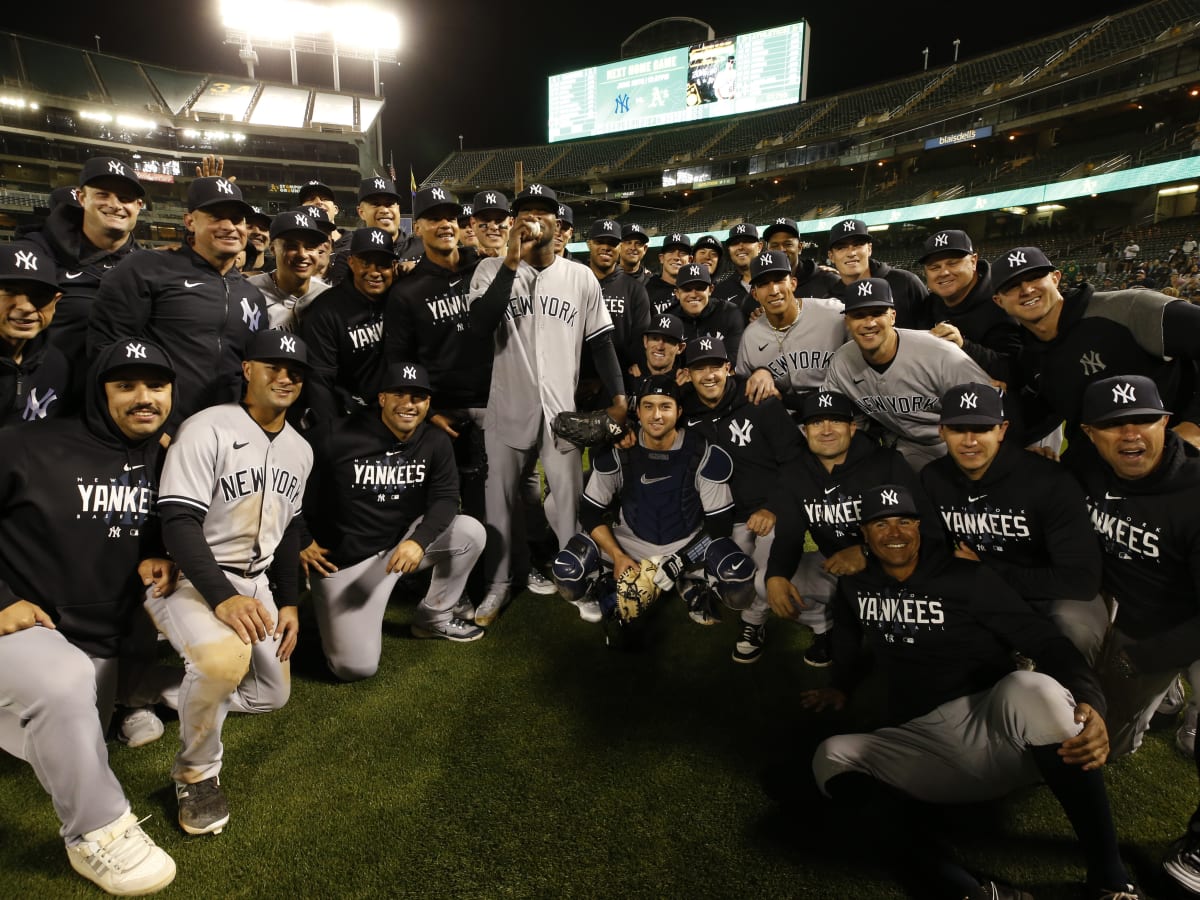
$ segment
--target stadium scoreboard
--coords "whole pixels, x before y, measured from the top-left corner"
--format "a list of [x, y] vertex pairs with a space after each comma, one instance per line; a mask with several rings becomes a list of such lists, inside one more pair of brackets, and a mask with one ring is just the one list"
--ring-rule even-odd
[[810, 29], [804, 21], [734, 37], [714, 40], [549, 77], [549, 142], [559, 141], [707, 119], [793, 104], [805, 99]]

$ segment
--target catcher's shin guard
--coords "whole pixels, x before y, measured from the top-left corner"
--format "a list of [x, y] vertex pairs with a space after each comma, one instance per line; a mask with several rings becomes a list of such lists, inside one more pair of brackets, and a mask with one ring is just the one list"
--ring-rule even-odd
[[732, 539], [726, 537], [714, 540], [707, 549], [705, 559], [705, 571], [710, 583], [714, 584], [722, 602], [731, 609], [740, 611], [749, 608], [754, 601], [756, 594], [755, 581], [756, 567], [751, 557], [742, 551]]
[[587, 592], [591, 581], [599, 569], [599, 551], [593, 540], [585, 534], [577, 533], [571, 537], [565, 548], [558, 553], [553, 562], [551, 571], [552, 577], [561, 595], [570, 602], [581, 599]]

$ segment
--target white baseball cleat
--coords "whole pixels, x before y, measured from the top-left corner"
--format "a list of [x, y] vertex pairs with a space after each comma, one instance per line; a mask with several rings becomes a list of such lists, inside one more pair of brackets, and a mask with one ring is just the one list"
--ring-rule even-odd
[[119, 732], [119, 737], [122, 742], [133, 748], [144, 746], [158, 740], [164, 733], [164, 725], [162, 721], [150, 706], [129, 711], [122, 721]]
[[168, 886], [176, 877], [176, 863], [141, 829], [141, 822], [130, 811], [100, 829], [83, 834], [81, 842], [67, 848], [70, 864], [74, 870], [110, 894], [121, 896], [137, 896], [154, 893]]

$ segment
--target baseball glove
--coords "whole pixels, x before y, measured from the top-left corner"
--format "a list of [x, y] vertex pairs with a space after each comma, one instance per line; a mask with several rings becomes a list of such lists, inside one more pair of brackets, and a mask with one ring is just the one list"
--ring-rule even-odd
[[630, 569], [623, 573], [617, 585], [616, 598], [616, 611], [619, 618], [624, 621], [630, 621], [640, 616], [659, 596], [661, 592], [654, 582], [654, 576], [657, 570], [657, 561], [652, 559], [643, 559], [638, 569]]
[[558, 436], [580, 447], [601, 447], [617, 443], [625, 435], [625, 428], [602, 409], [592, 412], [581, 412], [565, 411], [557, 414], [552, 423], [552, 430]]

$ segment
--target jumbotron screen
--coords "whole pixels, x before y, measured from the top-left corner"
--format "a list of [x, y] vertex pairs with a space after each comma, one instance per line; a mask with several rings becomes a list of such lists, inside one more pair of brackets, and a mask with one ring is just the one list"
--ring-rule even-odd
[[701, 120], [793, 104], [805, 99], [810, 31], [805, 21], [729, 38], [724, 38], [549, 77], [549, 142]]

